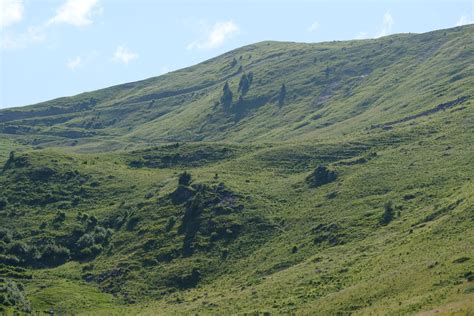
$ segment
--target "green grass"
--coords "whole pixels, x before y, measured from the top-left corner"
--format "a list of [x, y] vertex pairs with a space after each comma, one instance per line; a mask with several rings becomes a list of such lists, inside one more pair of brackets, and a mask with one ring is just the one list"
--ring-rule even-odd
[[[22, 270], [2, 263], [0, 277], [24, 284], [24, 293], [34, 311], [89, 315], [156, 314], [292, 314], [403, 314], [432, 313], [468, 315], [473, 312], [474, 229], [474, 168], [474, 106], [472, 100], [472, 43], [472, 26], [415, 35], [395, 35], [377, 40], [307, 44], [266, 42], [247, 46], [204, 63], [160, 77], [28, 107], [2, 111], [1, 115], [0, 162], [5, 163], [13, 149], [16, 155], [0, 173], [0, 199], [8, 202], [0, 212], [2, 229], [11, 231], [11, 241], [0, 245], [0, 254], [10, 255], [13, 241], [21, 241], [42, 251], [49, 242], [69, 248], [71, 257], [66, 263], [45, 265], [42, 258], [25, 259]], [[230, 64], [234, 56], [245, 71], [255, 75], [245, 99], [253, 102], [236, 104], [227, 112], [214, 102], [219, 99], [224, 81], [228, 79], [235, 96], [240, 75]], [[322, 163], [338, 174], [334, 181], [315, 187], [308, 183], [307, 177]], [[104, 240], [96, 240], [97, 252], [85, 256], [78, 239], [85, 234], [96, 236], [103, 227], [111, 234]], [[173, 197], [183, 170], [192, 173], [191, 196], [177, 203]], [[288, 90], [282, 107], [271, 100], [284, 82]], [[393, 202], [394, 218], [388, 223], [381, 222], [386, 202]], [[437, 106], [467, 95], [463, 102], [438, 111]], [[65, 220], [54, 220], [63, 211]]]

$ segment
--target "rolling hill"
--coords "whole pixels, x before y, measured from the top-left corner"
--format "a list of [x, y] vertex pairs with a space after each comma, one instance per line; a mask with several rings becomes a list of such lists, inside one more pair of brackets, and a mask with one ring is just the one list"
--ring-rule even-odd
[[6, 313], [23, 312], [74, 314], [302, 314], [471, 314], [474, 310], [474, 167], [474, 25], [470, 25], [420, 34], [398, 34], [377, 39], [306, 44], [302, 43], [262, 42], [243, 47], [197, 65], [157, 77], [23, 107], [0, 110], [0, 259], [0, 304]]

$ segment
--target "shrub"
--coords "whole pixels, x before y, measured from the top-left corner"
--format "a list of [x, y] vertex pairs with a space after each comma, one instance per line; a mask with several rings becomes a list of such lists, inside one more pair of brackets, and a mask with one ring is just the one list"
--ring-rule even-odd
[[98, 222], [98, 219], [94, 216], [93, 215], [89, 217], [87, 222], [87, 226], [88, 228], [92, 228], [96, 226]]
[[326, 166], [320, 165], [319, 165], [312, 174], [309, 175], [306, 179], [307, 183], [311, 185], [310, 186], [314, 187], [318, 187], [323, 185], [334, 181], [337, 177], [337, 173], [333, 170], [328, 169]]
[[165, 227], [165, 229], [167, 232], [171, 230], [174, 226], [176, 222], [176, 217], [174, 216], [170, 216], [167, 221]]
[[381, 217], [380, 222], [382, 225], [386, 225], [390, 223], [393, 220], [395, 212], [394, 210], [393, 203], [392, 201], [389, 201], [384, 204], [384, 212]]
[[7, 204], [6, 200], [2, 199], [0, 199], [0, 210], [3, 210], [7, 205]]
[[4, 241], [0, 240], [0, 254], [4, 253], [6, 252], [8, 248], [6, 243]]
[[111, 230], [106, 229], [106, 228], [99, 226], [97, 226], [94, 231], [93, 236], [95, 243], [100, 244], [106, 243], [109, 239], [112, 233]]
[[20, 258], [25, 258], [27, 255], [29, 251], [29, 249], [27, 245], [23, 242], [19, 241], [16, 241], [11, 244], [8, 251], [9, 254], [14, 255]]
[[64, 263], [69, 260], [70, 256], [70, 250], [62, 246], [54, 244], [55, 243], [48, 243], [44, 248], [41, 255], [41, 263], [45, 265], [59, 265]]
[[85, 259], [92, 258], [96, 256], [101, 253], [102, 249], [103, 249], [101, 245], [99, 245], [95, 244], [91, 246], [81, 250], [79, 256], [80, 258]]
[[58, 212], [55, 217], [53, 221], [55, 223], [57, 223], [64, 222], [66, 218], [66, 213], [61, 211], [58, 211]]
[[0, 254], [0, 264], [11, 265], [15, 266], [20, 264], [20, 260], [15, 256], [9, 255], [4, 255]]
[[[12, 281], [7, 281], [6, 283], [0, 284], [0, 306], [14, 306], [16, 310], [27, 313], [31, 313], [30, 302], [26, 298], [24, 294], [24, 289], [21, 283], [17, 283]], [[12, 314], [16, 315], [19, 313], [15, 312]]]
[[179, 176], [178, 180], [178, 184], [181, 185], [187, 186], [191, 183], [192, 179], [192, 178], [191, 174], [185, 171], [186, 172], [181, 173]]
[[84, 234], [84, 235], [80, 237], [76, 243], [76, 245], [79, 249], [83, 249], [92, 246], [95, 242], [94, 237], [90, 234]]
[[293, 246], [291, 251], [293, 254], [297, 252], [298, 251], [298, 247], [296, 245], [294, 246]]
[[0, 240], [4, 241], [6, 243], [10, 243], [12, 239], [12, 235], [10, 231], [4, 228], [0, 228]]
[[138, 224], [140, 220], [141, 219], [137, 216], [130, 217], [127, 223], [127, 230], [131, 231], [135, 229], [135, 228]]

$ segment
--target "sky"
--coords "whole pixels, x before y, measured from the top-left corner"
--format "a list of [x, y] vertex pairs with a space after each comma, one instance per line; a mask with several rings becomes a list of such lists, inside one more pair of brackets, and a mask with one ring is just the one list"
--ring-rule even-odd
[[373, 1], [247, 0], [168, 1], [152, 0], [0, 0], [0, 108], [26, 105], [128, 82], [145, 79], [195, 64], [241, 46], [265, 40], [308, 42], [376, 38], [396, 33], [417, 33], [474, 23], [474, 0], [454, 1], [421, 0]]

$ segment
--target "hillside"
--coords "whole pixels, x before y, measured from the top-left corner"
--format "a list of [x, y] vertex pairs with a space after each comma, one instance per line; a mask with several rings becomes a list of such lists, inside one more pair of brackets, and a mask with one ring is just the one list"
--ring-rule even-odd
[[401, 34], [370, 40], [308, 44], [264, 42], [243, 47], [200, 64], [158, 77], [19, 108], [0, 110], [0, 216], [0, 303], [6, 311], [75, 314], [242, 314], [247, 313], [348, 314], [468, 314], [474, 312], [474, 180], [474, 62], [473, 25], [422, 34]]

